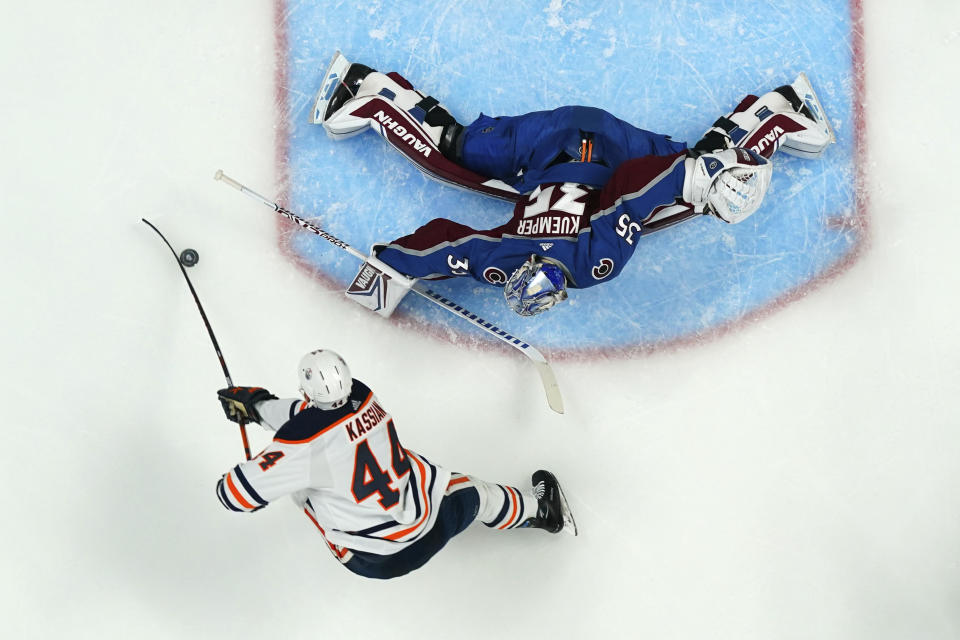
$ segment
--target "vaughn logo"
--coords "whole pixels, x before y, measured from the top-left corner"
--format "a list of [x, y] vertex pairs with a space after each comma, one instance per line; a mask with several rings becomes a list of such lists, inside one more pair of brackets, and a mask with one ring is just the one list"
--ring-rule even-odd
[[764, 135], [759, 141], [750, 148], [757, 153], [760, 154], [773, 143], [775, 150], [778, 146], [778, 139], [786, 133], [780, 126], [774, 126], [772, 130]]
[[371, 282], [376, 276], [380, 275], [380, 271], [367, 263], [364, 263], [363, 267], [354, 280], [349, 289], [350, 293], [357, 292], [367, 292], [370, 288]]
[[416, 134], [409, 131], [402, 125], [380, 110], [372, 116], [381, 124], [381, 133], [385, 136], [386, 130], [390, 130], [403, 141], [425, 157], [429, 157], [431, 151], [431, 147], [420, 140]]

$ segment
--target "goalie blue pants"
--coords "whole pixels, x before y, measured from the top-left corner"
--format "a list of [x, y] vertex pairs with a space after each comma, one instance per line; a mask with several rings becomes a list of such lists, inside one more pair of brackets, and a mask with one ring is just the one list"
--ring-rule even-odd
[[686, 143], [673, 141], [670, 137], [638, 128], [601, 109], [583, 106], [565, 106], [549, 111], [539, 111], [516, 116], [489, 117], [483, 114], [466, 127], [460, 139], [459, 155], [464, 166], [477, 173], [502, 180], [522, 193], [530, 192], [540, 184], [572, 182], [601, 188], [609, 179], [614, 169], [627, 160], [651, 155], [664, 156], [686, 151]]

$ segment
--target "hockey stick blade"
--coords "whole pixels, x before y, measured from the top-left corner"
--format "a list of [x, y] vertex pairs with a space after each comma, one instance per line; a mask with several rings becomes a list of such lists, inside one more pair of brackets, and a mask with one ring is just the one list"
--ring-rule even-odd
[[[412, 290], [450, 312], [466, 320], [523, 353], [535, 366], [540, 377], [550, 408], [561, 415], [564, 411], [562, 396], [552, 368], [542, 354], [532, 346], [515, 337], [444, 297], [418, 284], [412, 284]], [[361, 260], [370, 261], [380, 268], [392, 269], [376, 260], [360, 252], [345, 242], [249, 188], [225, 174], [222, 170], [217, 170], [214, 176], [215, 181], [221, 181], [269, 207], [282, 216], [294, 222], [300, 227], [317, 235]]]
[[504, 342], [517, 349], [529, 358], [536, 368], [541, 380], [550, 408], [557, 413], [564, 414], [564, 408], [562, 395], [552, 368], [542, 354], [537, 349], [525, 342], [511, 335], [503, 330], [443, 296], [416, 283], [411, 289], [415, 292], [442, 307], [458, 315]]

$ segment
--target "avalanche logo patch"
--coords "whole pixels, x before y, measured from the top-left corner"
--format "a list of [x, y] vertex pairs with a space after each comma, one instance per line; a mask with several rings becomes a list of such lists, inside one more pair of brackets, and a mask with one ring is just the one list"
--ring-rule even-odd
[[[538, 0], [517, 0], [512, 7], [530, 20], [499, 22], [496, 40], [475, 27], [476, 6], [428, 0], [415, 12], [394, 12], [386, 23], [378, 12], [358, 12], [348, 3], [320, 0], [309, 3], [277, 0], [278, 173], [285, 181], [278, 202], [359, 249], [408, 235], [434, 218], [445, 217], [483, 232], [510, 220], [513, 204], [456, 189], [425, 177], [390, 144], [414, 144], [398, 136], [399, 123], [380, 122], [395, 134], [387, 142], [370, 129], [348, 139], [332, 140], [309, 119], [334, 48], [347, 58], [386, 73], [396, 70], [422, 93], [436, 97], [461, 124], [468, 125], [484, 112], [500, 117], [569, 104], [589, 104], [602, 108], [640, 128], [692, 143], [747, 95], [762, 95], [806, 72], [838, 139], [819, 159], [805, 159], [774, 153], [772, 182], [761, 209], [740, 224], [731, 225], [704, 215], [655, 232], [632, 236], [633, 244], [608, 258], [593, 255], [590, 267], [595, 286], [569, 290], [569, 299], [537, 317], [520, 318], [505, 305], [499, 285], [508, 277], [503, 271], [483, 273], [484, 282], [462, 276], [430, 283], [437, 294], [554, 356], [579, 353], [634, 354], [723, 333], [760, 314], [770, 312], [820, 286], [853, 264], [863, 249], [870, 218], [855, 186], [864, 179], [861, 166], [863, 49], [859, 1], [819, 0], [815, 14], [803, 3], [781, 3], [776, 11], [741, 17], [738, 27], [768, 35], [761, 41], [734, 41], [713, 27], [730, 21], [729, 3], [676, 3], [671, 0], [649, 0], [645, 12], [621, 12], [616, 3], [563, 3], [564, 25], [578, 25], [575, 31], [557, 28]], [[280, 242], [285, 254], [318, 274], [331, 289], [346, 290], [360, 266], [358, 260], [317, 236], [284, 226]], [[459, 340], [489, 340], [480, 330], [420, 296], [405, 296], [396, 313], [402, 327]], [[584, 77], [584, 57], [570, 54], [571, 41], [606, 43], [602, 56], [591, 60], [601, 76], [628, 79], [616, 85], [565, 80]], [[494, 66], [504, 49], [538, 64], [523, 72]], [[668, 46], [643, 50], [643, 65], [632, 42], [684, 42], [682, 57]], [[776, 59], [769, 57], [768, 41], [783, 43]], [[708, 87], [690, 79], [689, 60]], [[443, 15], [446, 29], [435, 30], [432, 16]], [[726, 62], [731, 59], [748, 61], [734, 68]], [[342, 297], [331, 304], [356, 304]], [[542, 36], [529, 39], [531, 27]], [[619, 274], [611, 278], [616, 258]]]
[[495, 285], [501, 285], [507, 281], [507, 274], [501, 269], [494, 267], [489, 267], [484, 271], [483, 275], [486, 281]]
[[609, 258], [604, 258], [600, 260], [599, 264], [592, 268], [592, 274], [595, 280], [601, 280], [607, 277], [612, 271], [615, 263]]

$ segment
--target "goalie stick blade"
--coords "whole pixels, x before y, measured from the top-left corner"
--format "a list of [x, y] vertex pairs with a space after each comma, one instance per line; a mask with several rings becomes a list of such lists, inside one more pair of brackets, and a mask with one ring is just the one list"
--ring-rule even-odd
[[540, 352], [534, 349], [536, 357], [532, 354], [528, 353], [528, 355], [532, 360], [539, 374], [547, 398], [548, 404], [553, 411], [560, 414], [564, 414], [564, 408], [563, 401], [559, 385], [552, 369]]
[[552, 368], [544, 357], [537, 349], [520, 339], [513, 336], [491, 323], [435, 292], [416, 284], [411, 288], [415, 292], [472, 323], [498, 339], [517, 349], [533, 362], [540, 377], [547, 399], [549, 407], [557, 413], [564, 414], [564, 407], [561, 392]]

